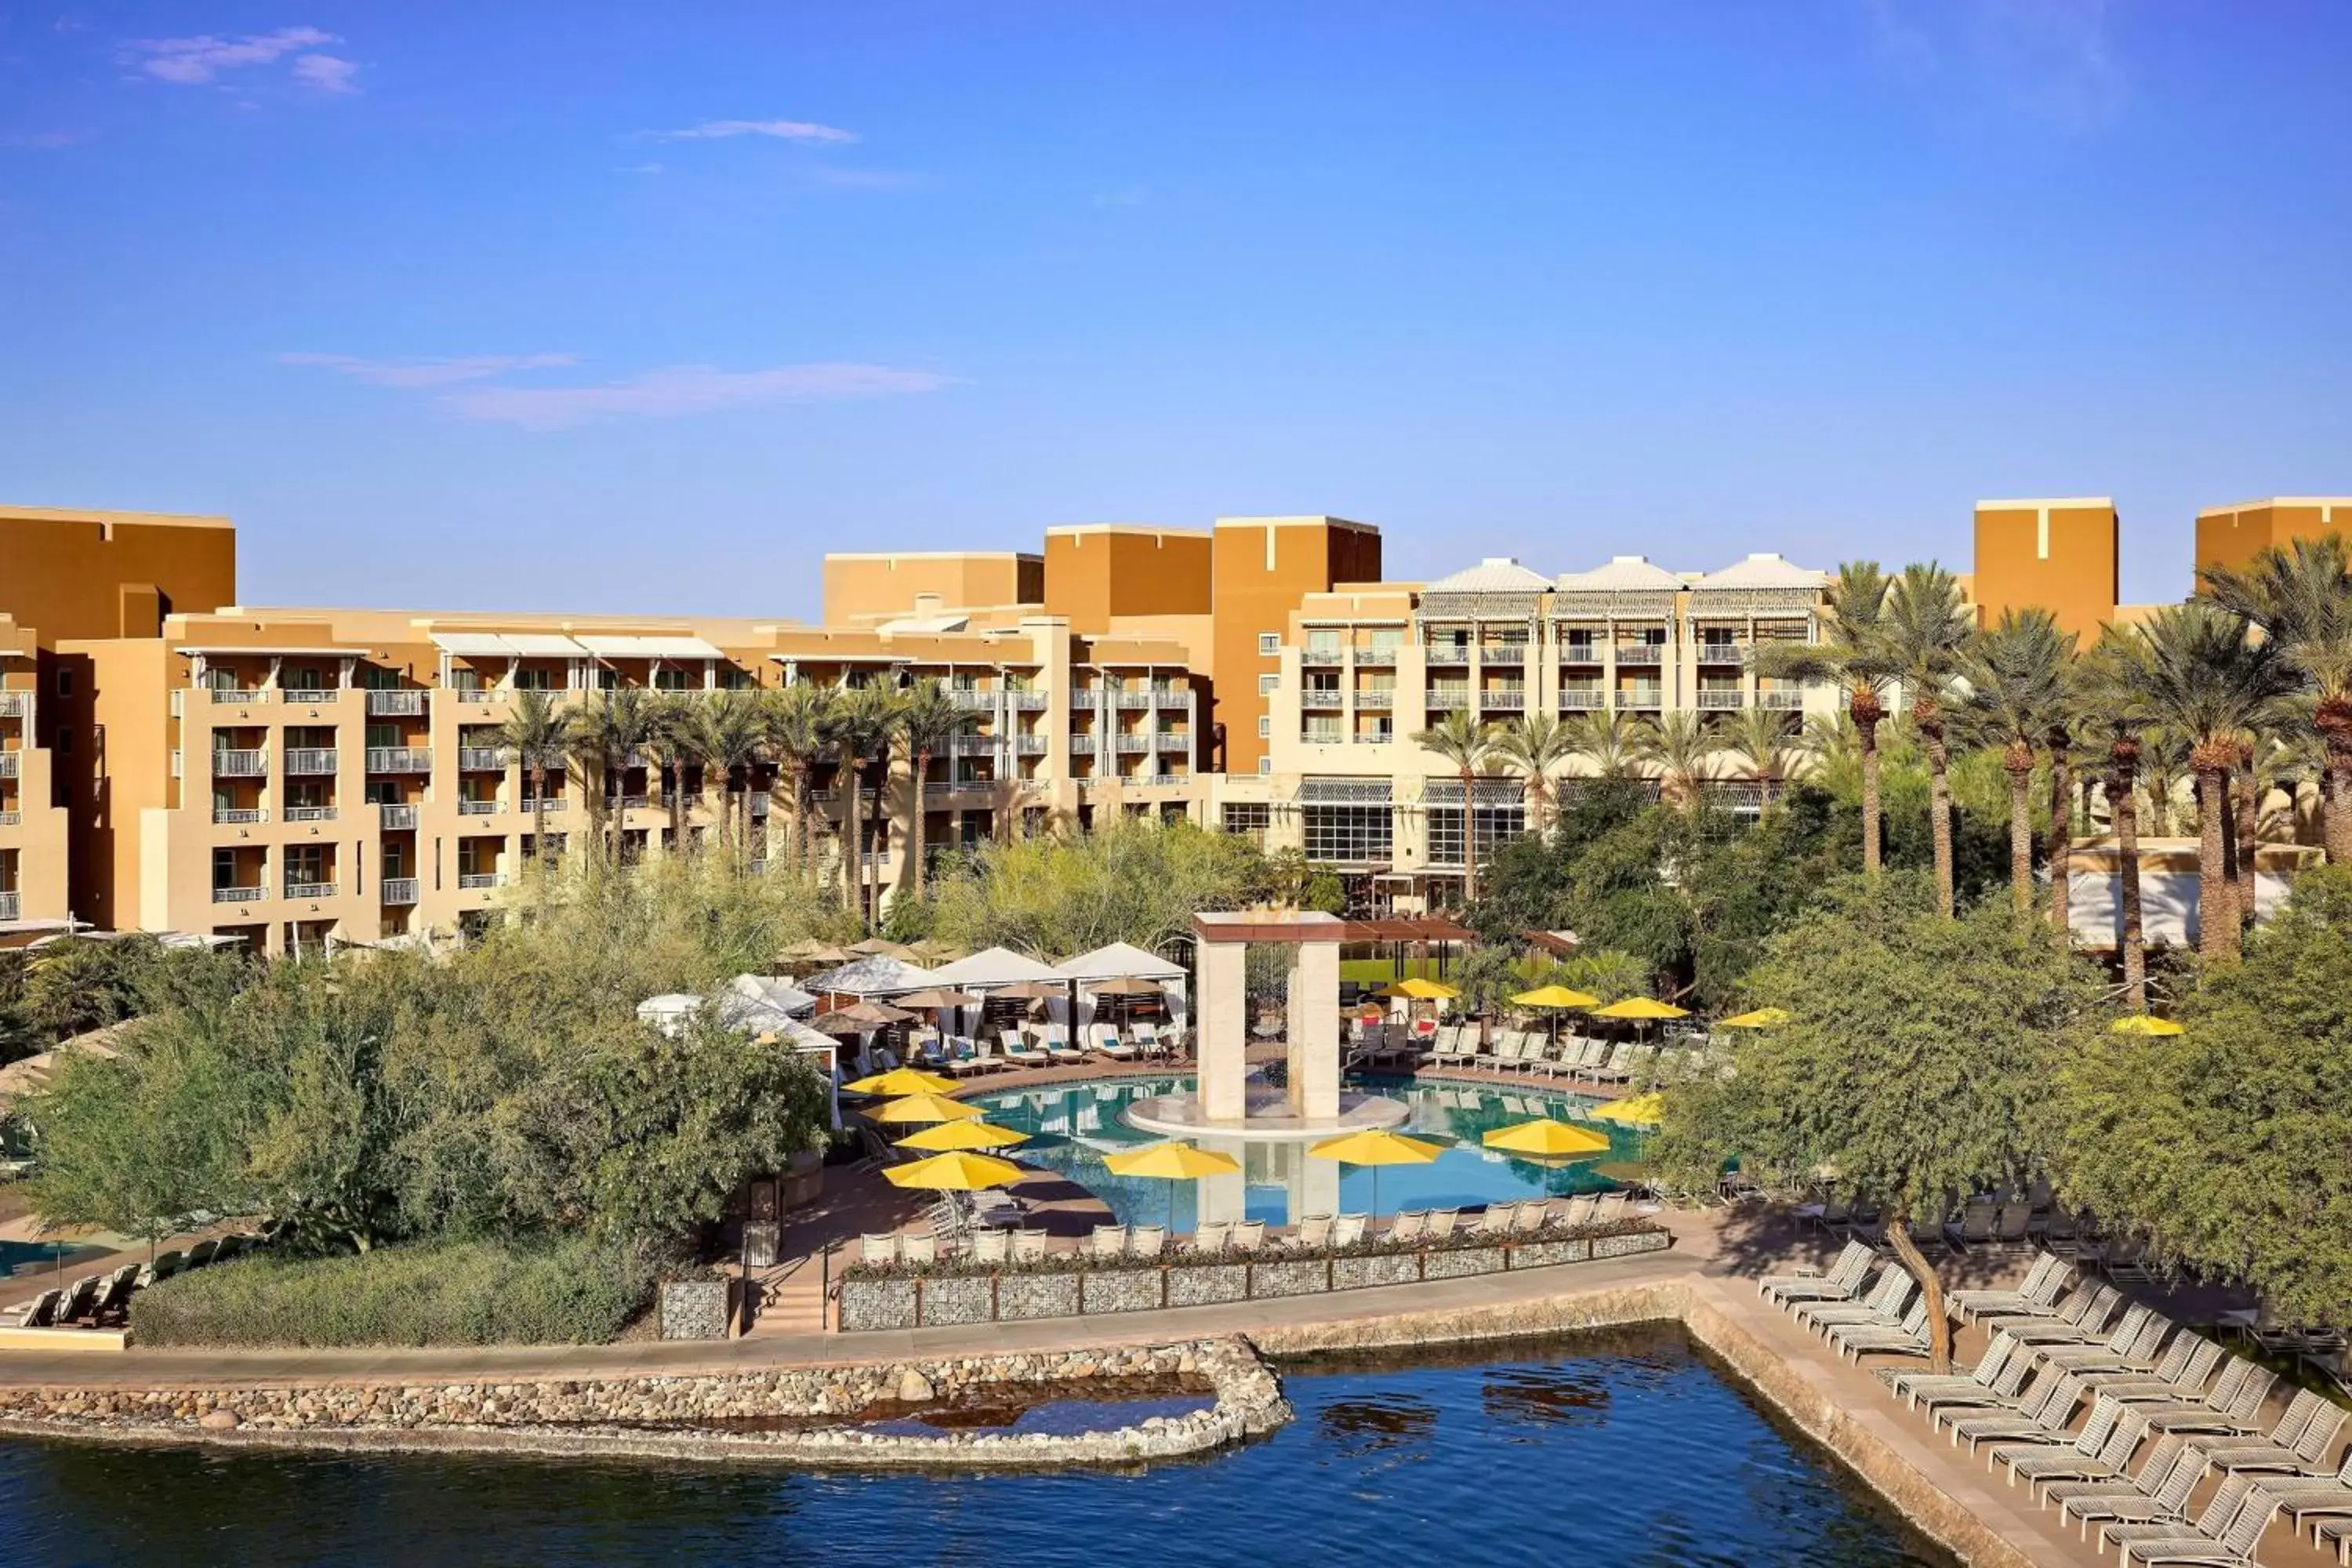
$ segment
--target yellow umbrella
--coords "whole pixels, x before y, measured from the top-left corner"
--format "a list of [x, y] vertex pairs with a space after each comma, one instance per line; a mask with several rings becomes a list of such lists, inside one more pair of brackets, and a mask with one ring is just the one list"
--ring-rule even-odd
[[[1179, 1142], [1171, 1141], [1109, 1154], [1105, 1158], [1105, 1167], [1114, 1174], [1175, 1181], [1198, 1179], [1211, 1175], [1240, 1173], [1240, 1163], [1225, 1153], [1204, 1150]], [[1169, 1188], [1169, 1228], [1172, 1230], [1175, 1192], [1173, 1185]]]
[[1314, 1157], [1374, 1167], [1372, 1213], [1377, 1216], [1379, 1210], [1377, 1167], [1381, 1165], [1431, 1163], [1444, 1151], [1444, 1145], [1378, 1128], [1328, 1139], [1309, 1146], [1307, 1153]]
[[934, 1093], [919, 1093], [891, 1100], [868, 1113], [877, 1121], [894, 1123], [929, 1123], [978, 1117], [983, 1112], [977, 1107]]
[[2184, 1026], [2174, 1021], [2147, 1015], [2137, 1015], [2117, 1019], [2110, 1026], [2112, 1033], [2146, 1036], [2177, 1036], [2185, 1033]]
[[1594, 1109], [1589, 1114], [1593, 1120], [1606, 1120], [1633, 1126], [1654, 1126], [1662, 1120], [1663, 1096], [1654, 1092], [1618, 1100]]
[[1516, 1005], [1542, 1008], [1566, 1009], [1592, 1007], [1599, 1004], [1599, 997], [1555, 984], [1509, 996], [1509, 1000]]
[[969, 1119], [935, 1123], [896, 1142], [896, 1146], [931, 1152], [1009, 1147], [1027, 1141], [1027, 1135], [1013, 1129], [978, 1120]]
[[1767, 1006], [1721, 1020], [1718, 1026], [1747, 1029], [1771, 1027], [1790, 1022], [1792, 1016], [1785, 1009]]
[[929, 1190], [974, 1191], [1002, 1186], [1021, 1179], [1027, 1172], [1011, 1162], [985, 1154], [957, 1150], [884, 1170], [885, 1176], [897, 1186]]
[[1612, 1145], [1605, 1134], [1549, 1118], [1541, 1118], [1486, 1132], [1481, 1141], [1485, 1146], [1507, 1152], [1543, 1157], [1560, 1157], [1608, 1152]]
[[1688, 1016], [1687, 1010], [1647, 997], [1636, 996], [1624, 999], [1597, 1009], [1597, 1016], [1613, 1018], [1639, 1020], [1661, 1020]]
[[1418, 977], [1412, 977], [1395, 984], [1381, 993], [1382, 996], [1392, 999], [1430, 1000], [1445, 1000], [1458, 998], [1461, 993], [1456, 989], [1437, 982]]
[[845, 1092], [889, 1098], [927, 1094], [941, 1094], [956, 1087], [952, 1080], [908, 1068], [899, 1068], [856, 1080], [843, 1086]]

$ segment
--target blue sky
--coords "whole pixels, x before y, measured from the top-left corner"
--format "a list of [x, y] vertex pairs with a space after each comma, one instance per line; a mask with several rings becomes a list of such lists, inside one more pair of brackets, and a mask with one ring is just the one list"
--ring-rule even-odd
[[1049, 523], [1325, 510], [1381, 524], [1392, 575], [1431, 574], [1493, 552], [1556, 572], [1629, 551], [1696, 570], [1762, 548], [1801, 559], [1967, 557], [1969, 504], [1979, 497], [2111, 492], [2125, 511], [2126, 598], [2184, 592], [2193, 511], [2248, 496], [2349, 491], [2352, 13], [2320, 0], [1726, 0], [1720, 4], [1181, 4], [538, 5], [0, 4], [0, 499], [37, 504], [228, 511], [243, 525], [248, 601], [811, 615], [824, 548], [1027, 547]]

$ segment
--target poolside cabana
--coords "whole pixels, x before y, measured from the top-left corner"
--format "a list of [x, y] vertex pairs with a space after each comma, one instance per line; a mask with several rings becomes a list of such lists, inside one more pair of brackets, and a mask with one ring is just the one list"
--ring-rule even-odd
[[[1002, 946], [992, 946], [932, 971], [933, 983], [982, 994], [983, 1003], [1003, 1000], [1014, 994], [1026, 998], [1041, 993], [1014, 990], [1018, 987], [1045, 985], [1059, 987], [1047, 997], [1049, 1009], [1056, 1000], [1067, 1008], [1067, 987], [1065, 979], [1041, 961]], [[978, 1026], [977, 1017], [967, 1017], [959, 1029], [967, 1033]], [[982, 1009], [970, 1009], [967, 1013], [979, 1014]]]
[[1157, 987], [1171, 1026], [1181, 1029], [1187, 1009], [1187, 973], [1184, 968], [1159, 955], [1123, 942], [1115, 942], [1076, 956], [1055, 966], [1055, 973], [1081, 986], [1079, 1027], [1082, 1031], [1093, 1022], [1097, 1005], [1092, 987], [1109, 982], [1149, 983]]
[[898, 958], [878, 954], [866, 956], [813, 975], [803, 981], [798, 988], [822, 1000], [828, 996], [848, 996], [859, 998], [891, 995], [923, 989], [935, 984], [935, 975]]

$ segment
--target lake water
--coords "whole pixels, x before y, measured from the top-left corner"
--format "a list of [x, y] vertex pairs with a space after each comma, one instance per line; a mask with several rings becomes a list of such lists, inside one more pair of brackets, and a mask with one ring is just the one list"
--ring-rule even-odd
[[[1351, 1077], [1349, 1084], [1403, 1100], [1411, 1111], [1403, 1129], [1453, 1142], [1431, 1163], [1369, 1169], [1307, 1158], [1304, 1141], [1210, 1142], [1244, 1163], [1239, 1212], [1212, 1210], [1212, 1218], [1249, 1218], [1286, 1226], [1302, 1215], [1468, 1206], [1610, 1188], [1613, 1175], [1639, 1159], [1642, 1131], [1600, 1121], [1589, 1124], [1610, 1137], [1611, 1150], [1588, 1160], [1548, 1166], [1485, 1149], [1478, 1141], [1488, 1131], [1540, 1116], [1574, 1120], [1597, 1102], [1586, 1098], [1538, 1088]], [[1191, 1078], [1168, 1077], [1084, 1081], [971, 1097], [994, 1122], [1031, 1134], [1031, 1141], [1009, 1152], [1024, 1163], [1061, 1171], [1104, 1200], [1120, 1223], [1164, 1224], [1184, 1233], [1195, 1228], [1197, 1190], [1192, 1184], [1116, 1176], [1103, 1164], [1107, 1154], [1157, 1141], [1123, 1121], [1125, 1108], [1139, 1100], [1191, 1089]]]
[[446, 1564], [663, 1563], [784, 1564], [1015, 1563], [1036, 1568], [1124, 1563], [1402, 1563], [1434, 1568], [1573, 1562], [1580, 1568], [1948, 1568], [1950, 1563], [1818, 1452], [1784, 1434], [1675, 1330], [1509, 1345], [1407, 1363], [1349, 1360], [1289, 1365], [1283, 1376], [1298, 1417], [1280, 1431], [1234, 1452], [1132, 1472], [999, 1476], [843, 1475], [475, 1458], [310, 1458], [42, 1443], [0, 1443], [0, 1560], [14, 1564]]

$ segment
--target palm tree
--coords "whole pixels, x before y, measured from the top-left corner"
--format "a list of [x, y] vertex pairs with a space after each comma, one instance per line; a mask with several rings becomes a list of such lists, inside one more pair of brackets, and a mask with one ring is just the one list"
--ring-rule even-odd
[[2146, 963], [2136, 786], [2144, 748], [2143, 732], [2132, 707], [2144, 651], [2136, 634], [2109, 626], [2081, 668], [2081, 722], [2090, 737], [2105, 742], [2105, 769], [2102, 786], [2107, 800], [2117, 854], [2119, 931], [2117, 942], [2124, 975], [2126, 1005], [2137, 1011], [2146, 1007]]
[[846, 790], [845, 846], [844, 856], [844, 898], [863, 918], [866, 906], [864, 888], [865, 851], [862, 802], [866, 771], [878, 749], [887, 763], [892, 720], [891, 694], [877, 686], [853, 689], [833, 706], [830, 717], [830, 740], [838, 763], [836, 776]]
[[918, 901], [924, 891], [927, 826], [927, 778], [931, 760], [971, 727], [971, 716], [956, 704], [941, 682], [934, 678], [919, 681], [901, 696], [897, 715], [898, 734], [910, 757], [912, 890]]
[[1475, 841], [1475, 785], [1478, 775], [1496, 757], [1496, 742], [1491, 732], [1469, 711], [1457, 710], [1448, 712], [1437, 725], [1416, 732], [1412, 738], [1416, 745], [1450, 763], [1457, 773], [1462, 789], [1465, 874], [1464, 899], [1465, 905], [1475, 901], [1477, 847]]
[[1551, 769], [1575, 753], [1573, 729], [1552, 715], [1532, 712], [1505, 726], [1495, 738], [1494, 750], [1496, 758], [1524, 776], [1532, 827], [1539, 833], [1545, 826], [1552, 793]]
[[700, 761], [696, 742], [698, 725], [698, 699], [680, 692], [656, 691], [647, 703], [648, 721], [646, 746], [667, 780], [664, 804], [668, 813], [670, 851], [681, 855], [687, 852], [688, 837], [684, 823], [686, 771], [689, 763]]
[[2326, 746], [2327, 764], [2321, 792], [2324, 838], [2330, 864], [2352, 864], [2352, 548], [2342, 534], [2332, 533], [2317, 540], [2297, 540], [2290, 546], [2266, 549], [2243, 569], [2207, 571], [2202, 592], [2224, 608], [2262, 629], [2287, 666], [2315, 698], [2305, 721]]
[[513, 753], [531, 785], [533, 861], [544, 866], [549, 860], [545, 823], [547, 780], [551, 769], [567, 769], [577, 727], [576, 716], [543, 690], [527, 689], [518, 693], [507, 719], [499, 729], [498, 744]]
[[1955, 876], [1947, 707], [1976, 627], [1957, 579], [1937, 563], [1906, 565], [1888, 588], [1875, 637], [1905, 695], [1927, 762], [1930, 787], [1930, 821], [1938, 908], [1945, 916], [1953, 914]]
[[1712, 775], [1711, 760], [1721, 748], [1718, 739], [1694, 712], [1678, 710], [1665, 714], [1661, 721], [1642, 726], [1633, 742], [1637, 756], [1659, 769], [1662, 799], [1685, 812], [1696, 808], [1703, 784]]
[[1813, 644], [1759, 643], [1749, 658], [1758, 675], [1775, 679], [1833, 680], [1845, 688], [1847, 714], [1854, 725], [1861, 763], [1864, 871], [1877, 876], [1882, 864], [1879, 763], [1876, 729], [1885, 716], [1885, 694], [1898, 672], [1887, 656], [1881, 630], [1890, 583], [1876, 562], [1852, 562], [1841, 565], [1837, 582], [1826, 591], [1821, 641]]
[[[2054, 616], [2042, 609], [2004, 610], [1998, 624], [1975, 639], [1965, 666], [1966, 699], [1958, 715], [1964, 733], [1972, 741], [2000, 751], [2011, 791], [2011, 865], [2013, 905], [2021, 916], [2032, 908], [2031, 785], [2036, 763], [2035, 745], [2063, 721], [2065, 672], [2074, 657], [2076, 637], [2059, 631]], [[2053, 879], [2064, 878], [2066, 818], [2053, 815], [2049, 860]]]
[[2083, 666], [2071, 658], [2061, 669], [2059, 700], [2050, 714], [2050, 723], [2042, 739], [2051, 762], [2049, 810], [2053, 847], [2051, 920], [2063, 941], [2071, 930], [2070, 887], [2074, 816], [2074, 779], [2072, 769], [2075, 726], [2081, 721]]
[[[736, 857], [739, 867], [751, 840], [751, 772], [765, 754], [767, 737], [764, 710], [759, 700], [744, 690], [719, 690], [697, 703], [692, 744], [694, 754], [707, 770], [716, 771], [720, 778], [721, 833], [739, 852]], [[740, 831], [730, 831], [729, 824], [737, 808], [734, 780], [740, 772], [743, 781], [740, 805]]]
[[597, 774], [597, 795], [609, 791], [614, 808], [613, 823], [613, 861], [618, 865], [625, 840], [627, 803], [625, 773], [652, 740], [653, 706], [643, 689], [622, 687], [598, 693], [582, 717], [573, 752], [593, 766]]
[[833, 693], [830, 689], [805, 682], [796, 682], [773, 691], [762, 704], [766, 741], [777, 761], [780, 777], [788, 780], [792, 799], [793, 862], [796, 871], [806, 869], [810, 847], [807, 783], [812, 769], [829, 751]]
[[2161, 610], [2137, 628], [2139, 648], [2127, 711], [2169, 730], [2186, 742], [2199, 795], [2200, 952], [2209, 959], [2234, 959], [2239, 953], [2239, 920], [2228, 870], [2230, 773], [2237, 763], [2241, 735], [2262, 728], [2290, 675], [2273, 645], [2250, 641], [2242, 619], [2208, 603], [2193, 601]]
[[1724, 752], [1740, 757], [1750, 778], [1759, 785], [1761, 805], [1769, 806], [1787, 772], [1783, 760], [1800, 748], [1797, 738], [1790, 734], [1785, 712], [1750, 706], [1732, 714], [1717, 732]]
[[1580, 714], [1569, 729], [1571, 755], [1587, 758], [1593, 762], [1595, 776], [1607, 780], [1628, 777], [1636, 757], [1641, 723], [1627, 713], [1590, 711]]

